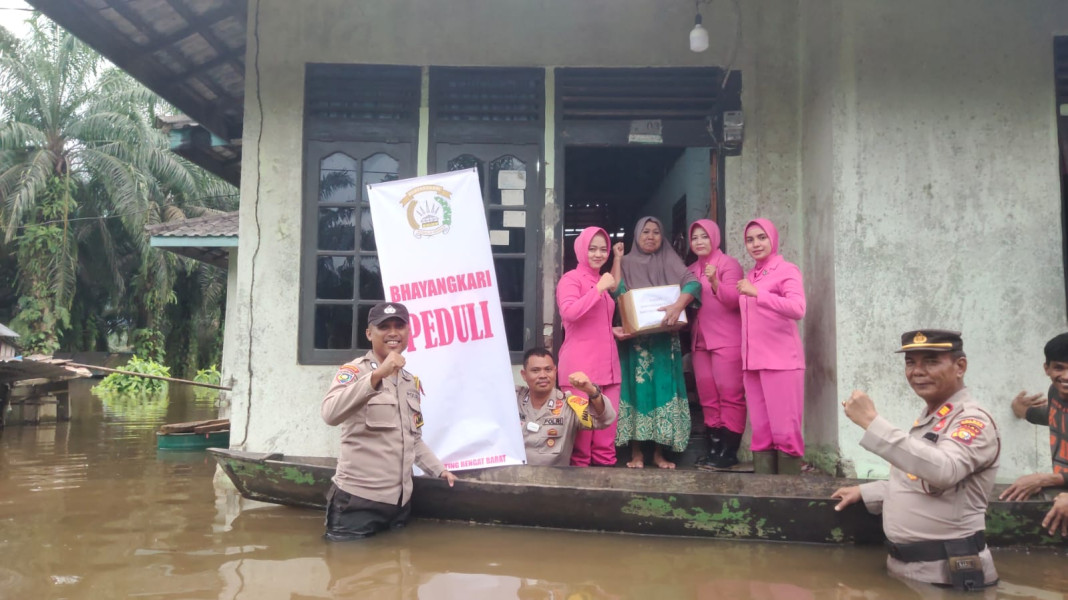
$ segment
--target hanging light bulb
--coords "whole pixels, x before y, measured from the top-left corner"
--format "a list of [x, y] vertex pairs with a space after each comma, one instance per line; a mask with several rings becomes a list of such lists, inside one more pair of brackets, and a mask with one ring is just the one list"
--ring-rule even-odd
[[702, 26], [702, 17], [699, 11], [699, 7], [697, 2], [695, 2], [695, 7], [697, 11], [695, 18], [695, 24], [689, 35], [689, 42], [691, 51], [699, 53], [708, 49], [709, 45], [709, 38], [708, 31]]

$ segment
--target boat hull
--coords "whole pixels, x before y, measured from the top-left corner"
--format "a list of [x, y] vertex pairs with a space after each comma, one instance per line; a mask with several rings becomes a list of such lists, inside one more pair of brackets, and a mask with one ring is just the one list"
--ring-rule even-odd
[[[810, 476], [773, 476], [681, 470], [675, 471], [517, 466], [458, 472], [459, 480], [453, 488], [437, 478], [415, 477], [412, 509], [415, 517], [491, 524], [658, 535], [834, 544], [875, 544], [884, 540], [880, 519], [857, 504], [837, 513], [829, 496], [836, 488], [861, 482], [857, 480]], [[259, 501], [321, 509], [336, 465], [336, 459], [286, 456], [211, 449], [212, 454], [243, 496]], [[1065, 540], [1045, 534], [1040, 525], [1050, 502], [1035, 500], [1015, 503], [992, 502], [987, 515], [987, 538], [992, 546], [1064, 546]]]
[[189, 433], [157, 433], [157, 450], [178, 450], [182, 451], [199, 450], [210, 448], [227, 448], [229, 445], [230, 431], [219, 431], [205, 434]]

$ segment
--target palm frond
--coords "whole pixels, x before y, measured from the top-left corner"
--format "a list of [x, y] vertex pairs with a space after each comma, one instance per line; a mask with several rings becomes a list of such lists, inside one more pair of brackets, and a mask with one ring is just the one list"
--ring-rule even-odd
[[14, 165], [0, 174], [0, 218], [0, 227], [4, 232], [4, 243], [9, 243], [16, 237], [18, 229], [23, 223], [26, 215], [32, 214], [38, 196], [46, 187], [49, 179], [53, 173], [53, 164], [51, 154], [45, 150], [38, 150], [31, 153], [27, 162]]

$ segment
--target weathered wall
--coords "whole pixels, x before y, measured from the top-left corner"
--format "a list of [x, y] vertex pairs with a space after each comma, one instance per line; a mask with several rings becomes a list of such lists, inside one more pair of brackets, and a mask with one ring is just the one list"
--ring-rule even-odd
[[743, 226], [751, 218], [764, 217], [776, 224], [780, 234], [780, 248], [786, 260], [801, 264], [803, 240], [800, 230], [799, 192], [800, 130], [798, 95], [800, 73], [798, 58], [799, 41], [798, 20], [800, 16], [796, 2], [749, 3], [744, 2], [742, 45], [735, 67], [743, 75], [742, 103], [745, 121], [745, 137], [742, 155], [726, 159], [725, 203], [726, 215], [723, 231], [727, 253], [739, 259], [747, 271], [754, 263], [745, 252]]
[[806, 315], [801, 324], [806, 356], [806, 403], [804, 420], [807, 459], [826, 471], [834, 472], [839, 458], [838, 429], [839, 412], [836, 361], [837, 335], [835, 301], [834, 237], [836, 180], [834, 165], [836, 142], [842, 135], [834, 127], [835, 98], [843, 92], [838, 80], [839, 64], [839, 18], [834, 3], [824, 1], [806, 3], [800, 15], [800, 48], [801, 192], [801, 232], [805, 242], [799, 265], [806, 283]]
[[[860, 430], [840, 416], [837, 400], [855, 386], [870, 390], [885, 415], [905, 426], [920, 406], [903, 381], [900, 357], [891, 354], [901, 330], [918, 325], [963, 328], [972, 363], [968, 381], [1000, 421], [1007, 442], [1002, 478], [1049, 463], [1043, 432], [1011, 420], [1006, 404], [1018, 388], [1044, 389], [1040, 349], [1046, 337], [1065, 328], [1051, 61], [1051, 34], [1068, 30], [1068, 10], [1055, 0], [999, 1], [764, 0], [743, 3], [743, 43], [734, 65], [744, 75], [745, 145], [743, 155], [726, 161], [726, 250], [751, 266], [741, 241], [743, 222], [757, 215], [771, 218], [781, 229], [783, 254], [803, 267], [810, 311], [802, 325], [809, 367], [806, 427], [812, 446], [833, 451], [835, 442], [861, 475], [885, 474], [886, 466], [857, 447]], [[286, 0], [251, 1], [242, 195], [241, 247], [232, 340], [239, 345], [226, 371], [235, 375], [233, 442], [251, 449], [323, 455], [336, 449], [336, 434], [320, 422], [317, 406], [334, 369], [297, 365], [303, 72], [306, 62], [356, 62], [427, 65], [658, 66], [725, 64], [733, 33], [732, 3], [720, 0], [703, 9], [714, 46], [704, 55], [689, 53], [686, 44], [693, 4], [652, 0], [548, 0], [537, 3], [506, 3], [493, 0], [322, 0], [295, 8]], [[546, 198], [555, 198], [552, 145], [548, 144]]]
[[[867, 389], [886, 418], [903, 426], [914, 420], [922, 405], [904, 381], [902, 357], [892, 354], [903, 330], [920, 327], [961, 329], [970, 361], [966, 382], [999, 423], [1003, 440], [1001, 480], [1030, 469], [1049, 469], [1047, 433], [1013, 419], [1007, 404], [1018, 389], [1045, 390], [1041, 348], [1049, 336], [1066, 329], [1065, 316], [1052, 62], [1052, 35], [1068, 30], [1068, 5], [1057, 1], [977, 2], [970, 0], [842, 1], [836, 3], [842, 39], [832, 106], [834, 235], [838, 383], [840, 396], [855, 388]], [[861, 431], [842, 417], [839, 425], [843, 449], [861, 476], [885, 475], [887, 464], [856, 447]]]
[[[551, 0], [535, 3], [506, 3], [493, 0], [378, 0], [356, 3], [345, 0], [321, 0], [296, 7], [287, 0], [254, 0], [249, 3], [249, 29], [239, 265], [237, 302], [242, 303], [231, 326], [240, 349], [227, 370], [238, 377], [232, 397], [233, 443], [255, 451], [279, 450], [301, 454], [328, 454], [337, 451], [336, 435], [318, 418], [319, 400], [335, 369], [297, 364], [301, 177], [301, 159], [304, 64], [312, 62], [504, 66], [647, 66], [724, 65], [734, 36], [735, 18], [731, 2], [719, 0], [703, 8], [713, 45], [705, 55], [689, 52], [687, 34], [692, 25], [693, 5], [683, 2], [668, 4], [654, 0]], [[778, 38], [790, 35], [792, 14], [774, 0], [745, 4], [746, 36], [761, 53], [752, 57], [744, 44], [737, 61], [740, 68], [768, 74], [769, 80], [753, 84], [769, 96], [754, 105], [750, 118], [759, 133], [762, 118], [772, 121], [773, 139], [764, 141], [750, 133], [756, 151], [732, 162], [749, 172], [739, 204], [751, 194], [774, 204], [796, 183], [796, 166], [772, 166], [778, 160], [796, 161], [796, 119], [790, 112], [794, 48], [773, 45]], [[764, 116], [764, 112], [786, 109], [787, 115]], [[555, 198], [555, 189], [549, 184], [546, 198]], [[796, 211], [796, 200], [790, 199], [789, 211]]]

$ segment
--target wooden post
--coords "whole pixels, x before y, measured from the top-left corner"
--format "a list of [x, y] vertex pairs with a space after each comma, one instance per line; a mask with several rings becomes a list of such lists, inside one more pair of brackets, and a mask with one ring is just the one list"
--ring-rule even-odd
[[139, 373], [128, 371], [78, 363], [71, 362], [65, 364], [71, 366], [106, 372], [166, 381], [227, 391], [233, 390], [232, 388], [218, 385], [198, 382], [176, 378]]

